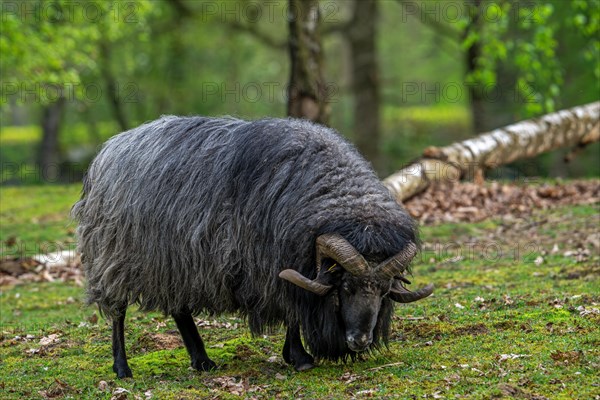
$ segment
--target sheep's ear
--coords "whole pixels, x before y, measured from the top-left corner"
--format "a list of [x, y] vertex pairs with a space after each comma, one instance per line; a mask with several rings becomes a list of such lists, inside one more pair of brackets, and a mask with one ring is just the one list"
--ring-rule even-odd
[[411, 291], [405, 288], [398, 280], [394, 280], [392, 287], [388, 295], [390, 299], [400, 303], [408, 303], [420, 300], [427, 297], [433, 293], [434, 287], [432, 283], [414, 292]]

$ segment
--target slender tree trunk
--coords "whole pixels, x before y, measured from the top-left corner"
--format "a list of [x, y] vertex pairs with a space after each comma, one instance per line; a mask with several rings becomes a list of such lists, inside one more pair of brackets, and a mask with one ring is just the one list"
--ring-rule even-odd
[[42, 180], [53, 182], [60, 176], [60, 170], [59, 163], [60, 161], [58, 144], [59, 132], [66, 103], [66, 99], [62, 96], [54, 102], [44, 107], [41, 125], [42, 129], [42, 139], [38, 154], [38, 164], [40, 171], [40, 176]]
[[[483, 96], [481, 87], [470, 85], [468, 88], [471, 113], [472, 128], [474, 133], [477, 134], [483, 132], [488, 128], [486, 118], [485, 102]], [[477, 42], [469, 47], [466, 53], [467, 60], [466, 61], [468, 74], [476, 70], [476, 60], [480, 54], [480, 46]]]
[[[483, 89], [477, 85], [469, 85], [468, 89], [471, 112], [472, 128], [475, 134], [485, 132], [487, 128], [485, 114], [485, 103], [482, 92]], [[481, 0], [471, 0], [466, 3], [470, 17], [470, 21], [465, 30], [463, 36], [463, 40], [473, 31], [477, 33], [481, 32], [480, 12]], [[477, 69], [477, 60], [480, 56], [481, 52], [481, 40], [477, 40], [470, 45], [465, 53], [466, 76], [470, 75]]]
[[320, 13], [318, 0], [289, 0], [289, 45], [291, 61], [291, 73], [288, 91], [288, 107], [287, 112], [289, 116], [308, 119], [325, 125], [329, 122], [330, 108], [327, 102], [327, 89], [322, 70], [323, 51], [320, 38]]
[[106, 41], [102, 40], [100, 42], [101, 67], [100, 65], [102, 75], [105, 81], [107, 95], [110, 107], [114, 118], [117, 122], [122, 131], [129, 129], [129, 127], [122, 102], [120, 100], [120, 95], [117, 81], [114, 76], [111, 70], [110, 60], [111, 58], [111, 53], [109, 45]]
[[530, 158], [549, 151], [566, 147], [582, 147], [600, 140], [600, 101], [545, 115], [540, 118], [522, 121], [442, 148], [432, 147], [425, 150], [422, 158], [385, 179], [384, 183], [400, 202], [427, 188], [432, 181], [455, 181], [464, 176], [477, 176], [477, 172], [485, 168], [494, 168], [524, 158]]
[[352, 73], [352, 85], [354, 101], [354, 120], [355, 142], [360, 152], [374, 165], [375, 169], [380, 169], [381, 165], [380, 148], [380, 98], [377, 57], [376, 38], [377, 0], [355, 0], [351, 29], [348, 30]]

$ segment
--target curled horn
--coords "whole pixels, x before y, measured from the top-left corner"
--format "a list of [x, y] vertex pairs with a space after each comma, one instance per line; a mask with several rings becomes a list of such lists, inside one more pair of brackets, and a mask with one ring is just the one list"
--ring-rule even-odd
[[279, 277], [292, 283], [304, 289], [321, 296], [325, 295], [331, 288], [332, 286], [323, 284], [317, 281], [317, 279], [311, 280], [301, 274], [297, 271], [292, 269], [287, 269], [280, 272]]
[[401, 252], [381, 263], [378, 267], [377, 271], [380, 276], [386, 279], [391, 279], [395, 277], [399, 277], [403, 273], [410, 262], [415, 256], [417, 251], [417, 247], [414, 243], [410, 242]]
[[323, 234], [318, 237], [316, 241], [316, 256], [317, 268], [320, 268], [323, 257], [328, 257], [333, 259], [347, 271], [356, 276], [359, 276], [367, 273], [367, 263], [363, 257], [348, 241], [338, 234]]
[[407, 289], [399, 283], [395, 282], [390, 291], [388, 295], [391, 299], [397, 302], [404, 303], [408, 303], [416, 301], [427, 297], [433, 293], [434, 286], [430, 284], [414, 292]]
[[[366, 273], [367, 269], [367, 264], [362, 256], [352, 245], [339, 235], [335, 234], [323, 234], [318, 237], [316, 241], [316, 252], [317, 270], [319, 270], [323, 258], [326, 257], [332, 258], [337, 263], [353, 275], [360, 275]], [[311, 280], [293, 269], [285, 269], [278, 276], [306, 290], [321, 296], [325, 295], [333, 286], [319, 282], [320, 273], [316, 280]]]

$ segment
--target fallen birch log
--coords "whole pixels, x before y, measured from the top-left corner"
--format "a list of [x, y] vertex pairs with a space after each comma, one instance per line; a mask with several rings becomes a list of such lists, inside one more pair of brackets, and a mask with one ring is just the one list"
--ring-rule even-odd
[[533, 157], [552, 150], [567, 147], [581, 147], [596, 141], [600, 140], [600, 101], [556, 112], [537, 118], [523, 121], [485, 133], [470, 139], [443, 147], [428, 147], [421, 158], [385, 179], [384, 183], [400, 202], [424, 190], [434, 181], [456, 181], [465, 176], [476, 176], [478, 171], [497, 167], [521, 159]]

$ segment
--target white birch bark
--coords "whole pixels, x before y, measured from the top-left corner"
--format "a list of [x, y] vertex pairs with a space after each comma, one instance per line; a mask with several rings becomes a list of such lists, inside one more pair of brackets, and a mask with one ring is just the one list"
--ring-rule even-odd
[[528, 158], [559, 148], [581, 146], [600, 140], [600, 101], [549, 114], [542, 117], [523, 121], [485, 133], [473, 138], [444, 147], [430, 147], [425, 150], [421, 159], [393, 174], [384, 180], [384, 184], [389, 188], [398, 200], [402, 201], [426, 189], [432, 181], [457, 180], [465, 176], [474, 176], [478, 170], [498, 167], [519, 159]]

